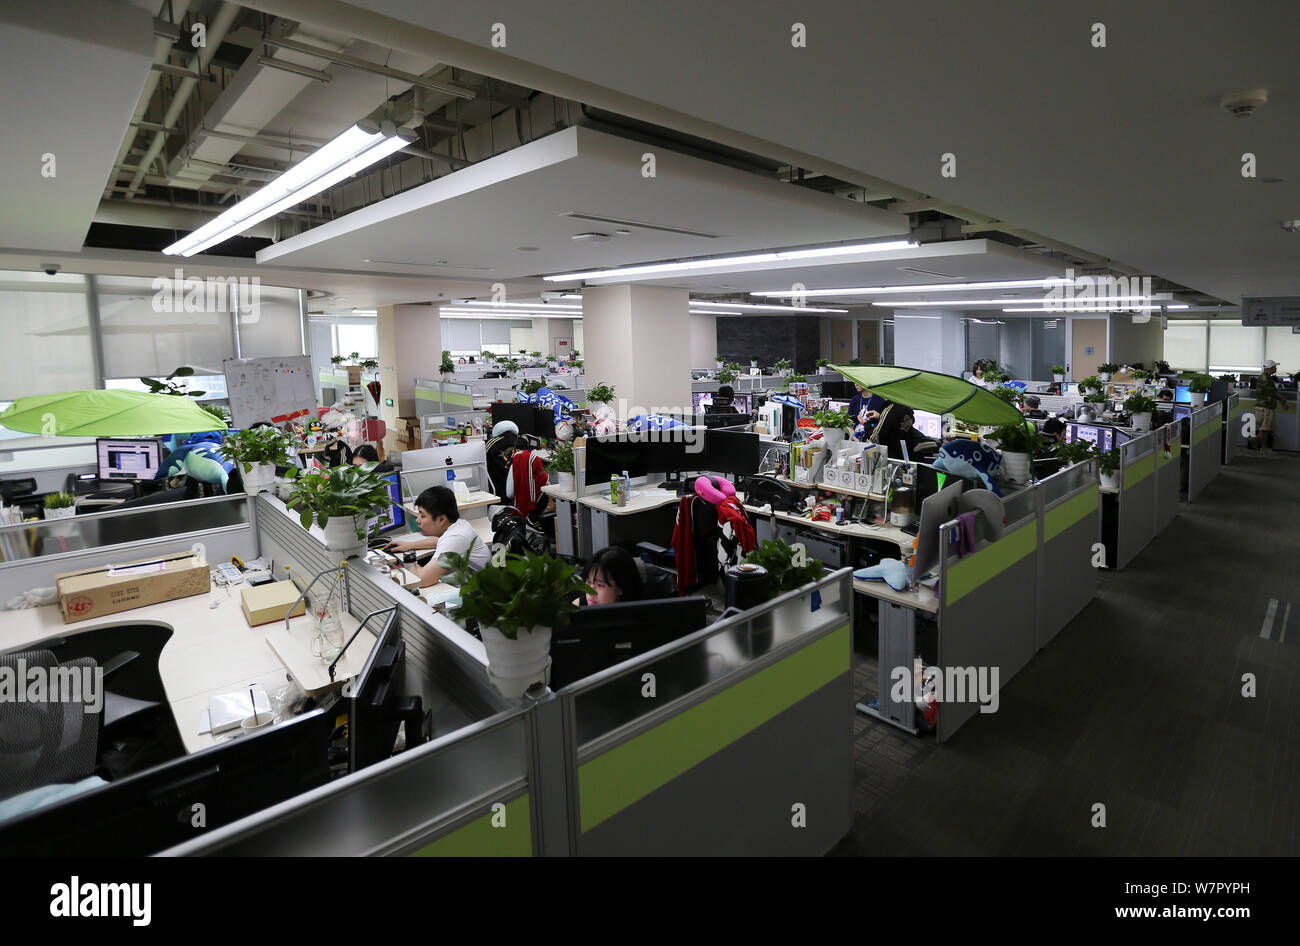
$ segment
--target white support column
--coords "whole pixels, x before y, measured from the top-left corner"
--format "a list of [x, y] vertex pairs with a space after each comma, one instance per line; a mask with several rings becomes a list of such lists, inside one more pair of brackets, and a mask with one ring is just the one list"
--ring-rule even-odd
[[383, 419], [392, 426], [399, 416], [415, 415], [414, 379], [418, 377], [437, 379], [441, 362], [442, 340], [440, 320], [436, 306], [421, 305], [378, 306], [378, 328], [380, 379], [383, 390], [381, 397], [393, 397], [395, 406], [384, 411]]
[[691, 412], [690, 377], [693, 356], [690, 343], [692, 318], [688, 313], [688, 292], [684, 289], [636, 286], [591, 287], [584, 290], [584, 362], [588, 388], [601, 380], [616, 387], [620, 420], [637, 413], [667, 410]]

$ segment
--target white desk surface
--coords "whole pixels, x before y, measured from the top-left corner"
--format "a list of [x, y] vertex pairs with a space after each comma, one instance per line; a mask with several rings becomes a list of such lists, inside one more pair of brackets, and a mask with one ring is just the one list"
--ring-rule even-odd
[[874, 598], [888, 601], [931, 614], [937, 613], [939, 603], [934, 590], [923, 586], [915, 592], [905, 590], [896, 591], [883, 581], [869, 581], [854, 579], [853, 586], [855, 592]]
[[621, 507], [611, 502], [607, 492], [580, 497], [576, 502], [611, 515], [628, 515], [653, 510], [677, 503], [680, 498], [675, 491], [644, 487], [634, 487], [626, 505]]
[[858, 522], [842, 525], [838, 525], [833, 522], [818, 522], [794, 513], [773, 511], [769, 505], [760, 506], [746, 505], [746, 510], [758, 515], [771, 516], [779, 520], [809, 526], [830, 534], [856, 537], [881, 539], [895, 543], [904, 551], [910, 553], [915, 537], [894, 526], [887, 524], [877, 526]]
[[[238, 584], [228, 589], [214, 586], [207, 594], [179, 599], [72, 624], [64, 624], [56, 605], [5, 613], [0, 625], [0, 649], [8, 649], [55, 636], [66, 636], [127, 623], [144, 623], [169, 627], [174, 632], [159, 656], [159, 673], [186, 751], [192, 753], [221, 742], [223, 738], [198, 733], [201, 714], [213, 696], [244, 690], [251, 684], [261, 684], [269, 693], [286, 683], [286, 667], [266, 639], [275, 628], [284, 633], [283, 621], [250, 629], [241, 609]], [[292, 635], [303, 640], [308, 651], [315, 630], [309, 614], [291, 619]], [[340, 670], [366, 658], [364, 633], [354, 644]], [[357, 629], [359, 621], [348, 614], [341, 619], [347, 636]], [[306, 659], [323, 671], [329, 662], [310, 657]], [[340, 672], [338, 680], [348, 679]]]
[[576, 500], [576, 493], [572, 490], [565, 490], [554, 484], [548, 484], [542, 488], [542, 492], [559, 500], [566, 500], [571, 502]]
[[[457, 507], [460, 512], [496, 504], [502, 503], [501, 498], [493, 494], [479, 490], [471, 490], [468, 498], [457, 497]], [[414, 501], [403, 503], [404, 510], [413, 517], [418, 515]]]

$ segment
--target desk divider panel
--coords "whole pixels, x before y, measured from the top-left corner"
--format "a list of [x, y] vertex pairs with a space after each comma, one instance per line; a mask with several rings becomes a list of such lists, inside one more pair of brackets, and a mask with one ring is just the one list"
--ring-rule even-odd
[[1222, 434], [1222, 408], [1216, 402], [1192, 413], [1190, 418], [1191, 448], [1189, 452], [1188, 501], [1194, 501], [1208, 483], [1217, 476], [1222, 457], [1220, 438]]
[[[580, 855], [820, 855], [847, 834], [852, 822], [852, 726], [851, 643], [852, 597], [851, 570], [842, 569], [824, 579], [561, 690], [571, 852]], [[654, 674], [655, 696], [648, 697], [647, 674]]]
[[1041, 500], [1037, 598], [1036, 649], [1041, 649], [1093, 599], [1100, 582], [1100, 570], [1093, 565], [1093, 545], [1099, 541], [1100, 517], [1096, 460], [1089, 460], [1064, 469], [1041, 482], [1038, 487]]
[[1115, 568], [1122, 569], [1147, 545], [1155, 533], [1156, 470], [1155, 465], [1155, 434], [1151, 432], [1139, 436], [1120, 447], [1121, 463], [1121, 487], [1118, 496], [1118, 535]]
[[[1031, 659], [1035, 651], [1038, 602], [1039, 521], [1036, 510], [1010, 521], [1001, 539], [984, 545], [962, 559], [948, 554], [948, 543], [941, 540], [938, 666], [944, 671], [945, 682], [965, 671], [990, 674], [996, 666], [1001, 688]], [[943, 742], [980, 710], [968, 692], [960, 703], [951, 699], [952, 694], [945, 692], [938, 713], [937, 741]], [[1036, 508], [1036, 497], [1026, 489], [1024, 498], [1010, 509]], [[942, 526], [942, 536], [950, 537], [957, 526], [956, 520]]]
[[1182, 423], [1176, 422], [1164, 426], [1155, 431], [1156, 481], [1155, 523], [1154, 527], [1155, 535], [1163, 532], [1178, 514], [1181, 496]]
[[1224, 431], [1222, 447], [1223, 451], [1223, 461], [1225, 465], [1234, 461], [1240, 449], [1239, 443], [1242, 409], [1240, 396], [1234, 393], [1228, 396], [1223, 402], [1224, 420]]

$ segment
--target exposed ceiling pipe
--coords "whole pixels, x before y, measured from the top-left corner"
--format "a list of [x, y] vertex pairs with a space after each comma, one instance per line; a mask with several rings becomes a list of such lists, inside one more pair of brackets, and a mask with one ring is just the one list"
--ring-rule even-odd
[[[141, 126], [161, 77], [160, 73], [151, 69], [146, 77], [145, 83], [132, 120], [132, 127]], [[165, 36], [156, 35], [154, 49], [154, 64], [166, 63], [173, 45], [171, 40]], [[189, 7], [189, 0], [172, 0], [171, 4], [164, 1], [161, 12], [165, 14], [170, 10], [177, 24], [182, 20]], [[137, 136], [136, 132], [128, 132], [124, 137], [115, 164], [123, 164]], [[110, 183], [116, 183], [115, 179]]]
[[[206, 33], [206, 45], [200, 48], [189, 63], [189, 67], [199, 74], [203, 74], [238, 15], [241, 8], [233, 4], [223, 3], [209, 24]], [[168, 128], [173, 128], [184, 111], [191, 94], [198, 84], [198, 79], [186, 78], [180, 82], [165, 114], [162, 124]], [[143, 185], [147, 171], [162, 151], [167, 135], [158, 131], [138, 166], [142, 169], [137, 172], [126, 193], [127, 200], [134, 198]]]

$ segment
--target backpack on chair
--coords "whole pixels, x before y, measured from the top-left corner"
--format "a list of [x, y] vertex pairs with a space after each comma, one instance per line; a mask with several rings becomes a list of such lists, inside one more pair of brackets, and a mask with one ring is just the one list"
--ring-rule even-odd
[[493, 546], [504, 546], [509, 554], [523, 555], [528, 553], [539, 554], [549, 554], [551, 550], [550, 542], [544, 531], [513, 507], [508, 507], [495, 515], [492, 520], [493, 538]]

